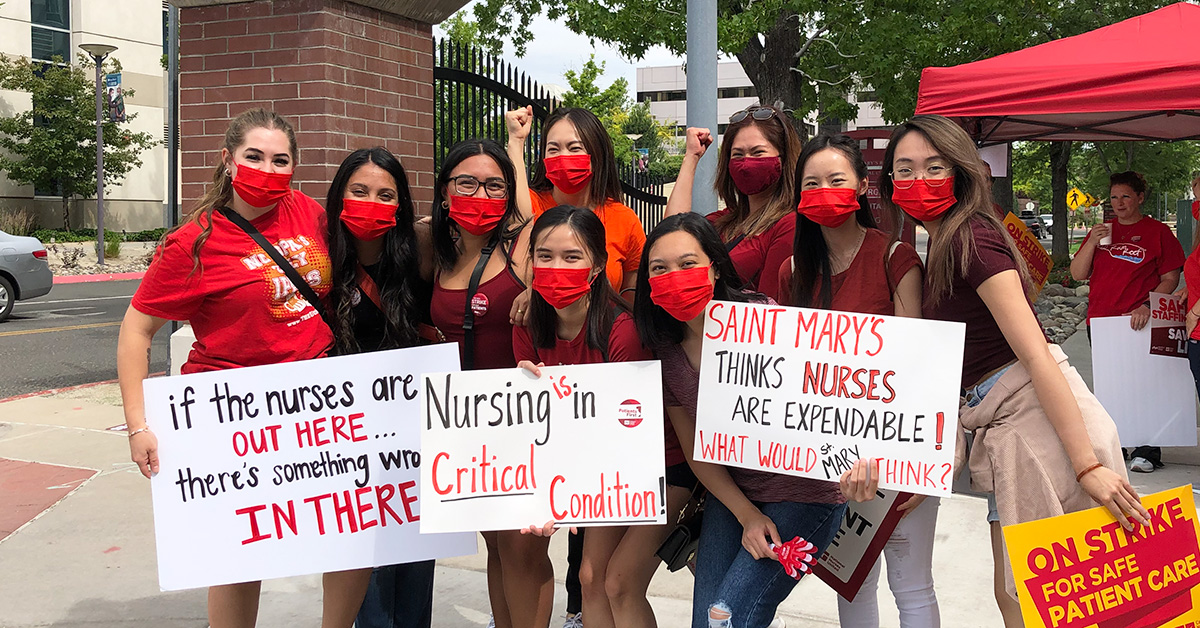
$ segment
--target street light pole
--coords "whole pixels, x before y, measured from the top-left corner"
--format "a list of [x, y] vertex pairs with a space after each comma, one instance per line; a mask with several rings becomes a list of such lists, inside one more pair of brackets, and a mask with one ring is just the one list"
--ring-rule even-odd
[[96, 144], [97, 192], [97, 260], [99, 265], [104, 265], [103, 194], [104, 190], [103, 159], [103, 85], [102, 64], [108, 55], [115, 51], [117, 47], [106, 44], [83, 44], [79, 46], [94, 60], [96, 68], [95, 91], [96, 121]]

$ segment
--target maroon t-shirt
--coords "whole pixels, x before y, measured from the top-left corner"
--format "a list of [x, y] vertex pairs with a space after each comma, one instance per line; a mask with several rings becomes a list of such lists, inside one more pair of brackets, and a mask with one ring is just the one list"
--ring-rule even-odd
[[[515, 275], [510, 264], [494, 277], [480, 283], [472, 304], [474, 315], [474, 369], [508, 368], [517, 365], [513, 355], [512, 333], [509, 315], [513, 301], [525, 288]], [[467, 289], [447, 289], [435, 278], [430, 308], [430, 315], [433, 323], [444, 335], [447, 341], [458, 343], [461, 356], [465, 351], [465, 333], [463, 326], [467, 295]]]
[[[775, 274], [782, 261], [790, 257], [792, 253], [797, 213], [789, 212], [761, 234], [745, 237], [730, 251], [731, 260], [742, 281], [755, 290], [773, 299], [777, 299], [777, 291], [778, 285]], [[716, 211], [706, 216], [709, 222], [715, 226], [717, 220], [730, 212], [726, 209]]]
[[[900, 281], [910, 270], [921, 266], [920, 258], [912, 245], [902, 242], [896, 243], [895, 250], [891, 251], [891, 238], [878, 229], [867, 229], [862, 245], [847, 269], [831, 277], [832, 304], [830, 309], [871, 314], [894, 315], [893, 293]], [[791, 298], [791, 285], [793, 273], [792, 260], [789, 256], [778, 268], [778, 286], [779, 302], [786, 305], [796, 305]], [[813, 296], [819, 295], [821, 281], [818, 277]]]
[[[986, 374], [1016, 360], [1016, 356], [1004, 336], [987, 306], [977, 293], [978, 287], [988, 279], [1004, 271], [1018, 269], [1016, 259], [1003, 234], [982, 220], [975, 220], [970, 223], [974, 239], [974, 253], [965, 275], [957, 275], [952, 284], [952, 292], [934, 305], [927, 275], [924, 291], [922, 312], [925, 319], [964, 322], [966, 327], [961, 386], [965, 389], [973, 386]], [[962, 252], [956, 240], [952, 252], [957, 269]], [[1025, 299], [1032, 313], [1033, 307], [1026, 293]]]
[[[526, 327], [514, 325], [512, 337], [514, 357], [517, 361], [528, 360], [536, 364], [542, 363], [548, 366], [590, 364], [600, 364], [606, 362], [602, 353], [586, 344], [587, 330], [586, 324], [573, 340], [556, 339], [555, 347], [545, 348], [536, 347]], [[653, 360], [653, 354], [642, 345], [634, 320], [628, 313], [621, 313], [614, 322], [608, 342], [609, 362]], [[672, 423], [664, 416], [665, 465], [670, 466], [687, 462]]]
[[[845, 500], [837, 483], [729, 466], [728, 473], [747, 498], [754, 502], [843, 503]], [[699, 386], [699, 372], [691, 366], [681, 345], [669, 345], [656, 351], [663, 367], [664, 407], [681, 407], [695, 421]]]

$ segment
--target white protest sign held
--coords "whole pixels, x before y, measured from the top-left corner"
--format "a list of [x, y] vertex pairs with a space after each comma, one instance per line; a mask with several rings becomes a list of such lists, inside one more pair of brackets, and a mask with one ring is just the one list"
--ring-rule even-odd
[[1188, 360], [1174, 356], [1150, 352], [1154, 333], [1164, 328], [1153, 328], [1154, 320], [1140, 331], [1131, 329], [1129, 316], [1093, 318], [1091, 322], [1093, 387], [1097, 398], [1116, 424], [1121, 443], [1125, 446], [1195, 446], [1197, 442], [1195, 387]]
[[878, 490], [875, 499], [863, 502], [850, 502], [837, 532], [826, 550], [819, 558], [813, 569], [814, 573], [845, 599], [852, 603], [904, 513], [897, 508], [913, 496], [907, 493]]
[[543, 367], [541, 379], [520, 368], [426, 374], [421, 385], [423, 463], [421, 474], [423, 504], [421, 530], [428, 532], [517, 529], [554, 520], [563, 526], [665, 523], [665, 467], [661, 370], [658, 361]]
[[881, 487], [937, 496], [949, 494], [958, 409], [965, 326], [960, 323], [744, 303], [713, 301], [706, 310], [694, 456], [705, 461], [835, 482], [859, 458], [880, 458]]
[[476, 541], [474, 534], [435, 535], [419, 534], [423, 500], [419, 490], [419, 468], [425, 464], [419, 446], [419, 387], [424, 369], [448, 370], [458, 368], [458, 350], [452, 344], [407, 349], [145, 380], [146, 419], [158, 438], [161, 466], [152, 483], [160, 587], [173, 590], [392, 564], [475, 553]]

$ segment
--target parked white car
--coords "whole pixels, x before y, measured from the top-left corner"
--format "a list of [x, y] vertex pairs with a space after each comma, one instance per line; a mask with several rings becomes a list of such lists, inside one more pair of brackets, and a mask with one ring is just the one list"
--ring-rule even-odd
[[1047, 230], [1051, 229], [1053, 226], [1053, 214], [1041, 214], [1040, 217], [1044, 223]]
[[53, 275], [48, 265], [46, 249], [37, 238], [10, 235], [0, 230], [0, 322], [6, 320], [10, 315], [16, 301], [29, 299], [45, 295], [51, 290], [53, 283]]

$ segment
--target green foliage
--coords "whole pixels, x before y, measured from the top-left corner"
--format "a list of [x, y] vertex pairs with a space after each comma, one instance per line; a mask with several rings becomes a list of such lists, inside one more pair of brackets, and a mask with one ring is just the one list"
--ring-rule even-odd
[[672, 180], [677, 177], [682, 165], [683, 155], [667, 155], [660, 161], [651, 161], [649, 165], [649, 173], [653, 176]]
[[1056, 264], [1051, 270], [1047, 279], [1047, 285], [1055, 284], [1070, 288], [1074, 288], [1084, 283], [1073, 279], [1070, 272], [1069, 264]]
[[[89, 198], [96, 191], [95, 64], [82, 54], [75, 66], [64, 66], [4, 57], [0, 59], [0, 88], [31, 93], [32, 109], [0, 118], [0, 168], [16, 183], [48, 190], [58, 190], [63, 204], [63, 226], [70, 230], [69, 200], [76, 197]], [[140, 153], [158, 143], [150, 133], [129, 131], [129, 124], [137, 115], [132, 113], [123, 124], [108, 119], [106, 110], [103, 128], [106, 188], [120, 184], [131, 170], [141, 164]], [[106, 72], [120, 72], [120, 63], [112, 60], [102, 69]], [[133, 97], [133, 90], [125, 90], [126, 97]]]
[[[105, 230], [105, 239], [104, 254], [106, 258], [114, 258], [119, 257], [121, 240], [117, 233]], [[97, 241], [96, 245], [97, 251], [99, 248], [99, 242]]]
[[611, 117], [628, 107], [628, 81], [624, 78], [618, 78], [606, 88], [600, 89], [596, 82], [603, 75], [606, 63], [602, 62], [597, 66], [593, 53], [580, 71], [568, 70], [563, 73], [570, 89], [562, 98], [562, 106], [588, 109], [601, 118]]
[[0, 209], [0, 230], [11, 235], [20, 236], [29, 236], [37, 226], [35, 216], [27, 210], [23, 209]]
[[[28, 234], [45, 243], [52, 242], [84, 242], [96, 240], [97, 230], [90, 228], [81, 228], [69, 231], [57, 229], [37, 229]], [[163, 227], [130, 233], [105, 230], [105, 237], [106, 243], [110, 241], [125, 242], [158, 242], [166, 231]]]
[[[647, 103], [631, 104], [627, 96], [628, 84], [626, 78], [619, 78], [603, 89], [596, 82], [602, 78], [605, 67], [604, 63], [597, 64], [593, 55], [579, 71], [567, 70], [564, 74], [571, 90], [563, 95], [562, 106], [584, 108], [594, 112], [604, 125], [613, 143], [617, 164], [624, 166], [636, 163], [640, 149], [648, 149], [648, 168], [666, 158], [663, 142], [670, 137], [668, 131], [655, 120]], [[672, 175], [679, 173], [677, 166]]]

